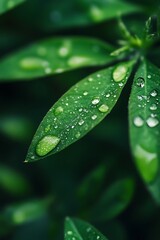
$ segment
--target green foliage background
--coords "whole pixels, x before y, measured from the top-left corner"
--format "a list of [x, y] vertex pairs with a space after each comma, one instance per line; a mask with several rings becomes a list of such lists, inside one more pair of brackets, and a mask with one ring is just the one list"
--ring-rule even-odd
[[[128, 126], [128, 101], [131, 85], [127, 83], [125, 90], [111, 114], [99, 125], [90, 132], [87, 136], [56, 155], [52, 155], [44, 160], [32, 163], [24, 163], [26, 152], [39, 123], [53, 103], [74, 84], [94, 71], [101, 69], [101, 67], [88, 67], [30, 81], [4, 82], [0, 84], [0, 100], [1, 104], [0, 123], [0, 144], [1, 148], [0, 161], [0, 238], [16, 240], [37, 240], [63, 239], [64, 220], [66, 216], [71, 216], [85, 220], [93, 224], [110, 240], [130, 240], [134, 239], [160, 240], [160, 209], [146, 188], [139, 175], [132, 158], [130, 150]], [[39, 1], [38, 8], [33, 7], [37, 0], [27, 2], [0, 16], [0, 56], [2, 57], [35, 41], [49, 37], [80, 36], [93, 37], [107, 42], [118, 47], [117, 39], [121, 39], [116, 18], [93, 23], [88, 20], [87, 11], [75, 16], [74, 0], [62, 1], [54, 1], [53, 7], [55, 12], [56, 7], [68, 14], [59, 25], [55, 23], [51, 25], [45, 22], [47, 14], [47, 5], [53, 1]], [[130, 30], [140, 36], [146, 19], [158, 9], [158, 1], [127, 1], [134, 4], [137, 2], [144, 11], [126, 15], [122, 18]], [[160, 68], [159, 59], [160, 48], [158, 44], [148, 57]]]

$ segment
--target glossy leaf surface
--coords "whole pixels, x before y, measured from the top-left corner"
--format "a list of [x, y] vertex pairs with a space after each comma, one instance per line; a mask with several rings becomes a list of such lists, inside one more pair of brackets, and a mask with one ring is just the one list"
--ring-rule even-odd
[[66, 218], [65, 223], [65, 240], [74, 240], [72, 239], [81, 240], [107, 240], [107, 238], [94, 227], [88, 223], [81, 220], [77, 219]]
[[48, 155], [58, 152], [65, 148], [82, 137], [99, 123], [112, 109], [116, 103], [126, 82], [130, 75], [133, 65], [133, 61], [125, 62], [109, 68], [97, 72], [87, 77], [75, 85], [58, 100], [49, 111], [41, 123], [34, 137], [30, 147], [28, 153], [26, 161], [31, 161], [38, 160], [47, 156]]
[[131, 146], [136, 165], [143, 179], [148, 185], [148, 186], [155, 197], [159, 202], [160, 193], [159, 186], [160, 176], [159, 171], [160, 149], [160, 125], [159, 121], [160, 113], [159, 101], [160, 87], [160, 69], [145, 60], [143, 60], [139, 68], [136, 73], [135, 77], [130, 98], [129, 107], [130, 129]]
[[76, 37], [70, 38], [57, 38], [40, 41], [25, 48], [8, 56], [0, 61], [0, 81], [19, 79], [20, 80], [33, 78], [37, 77], [41, 77], [74, 69], [81, 67], [90, 66], [101, 65], [106, 64], [114, 60], [110, 55], [113, 48], [109, 45], [98, 40], [90, 38]]

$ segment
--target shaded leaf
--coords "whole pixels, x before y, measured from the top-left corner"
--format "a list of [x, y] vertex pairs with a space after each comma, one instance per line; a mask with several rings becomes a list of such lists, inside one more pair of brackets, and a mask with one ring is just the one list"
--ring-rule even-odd
[[144, 181], [146, 182], [154, 197], [160, 202], [160, 177], [159, 170], [160, 148], [160, 143], [159, 139], [160, 135], [160, 126], [159, 122], [160, 110], [159, 105], [160, 83], [160, 69], [143, 59], [135, 75], [134, 81], [130, 98], [129, 105], [130, 132], [131, 145], [132, 151], [136, 165]]
[[16, 205], [8, 206], [5, 210], [4, 208], [3, 215], [7, 222], [14, 224], [12, 225], [17, 225], [29, 222], [41, 217], [42, 216], [47, 213], [47, 210], [51, 201], [51, 199], [47, 198], [49, 199], [39, 200], [32, 200], [32, 201], [19, 204], [14, 204]]
[[1, 0], [0, 3], [0, 14], [1, 14], [9, 10], [10, 10], [20, 4], [26, 1], [24, 0]]
[[23, 195], [29, 193], [31, 189], [29, 188], [31, 188], [28, 181], [19, 173], [3, 165], [0, 165], [0, 188], [1, 188], [10, 193], [16, 195]]
[[81, 240], [107, 240], [107, 238], [94, 227], [88, 223], [84, 221], [78, 219], [70, 218], [66, 218], [65, 223], [65, 240], [74, 240], [72, 239]]
[[133, 179], [129, 178], [127, 178], [125, 179], [119, 180], [108, 188], [106, 190], [101, 197], [99, 201], [95, 204], [91, 210], [92, 211], [91, 215], [92, 219], [96, 220], [97, 221], [102, 221], [111, 219], [115, 217], [125, 210], [128, 206], [132, 198], [134, 191], [134, 183]]
[[[87, 25], [91, 24], [94, 22], [99, 22], [113, 18], [115, 18], [120, 15], [128, 14], [139, 11], [140, 7], [135, 4], [127, 2], [128, 1], [118, 0], [111, 1], [105, 0], [100, 0], [102, 1], [96, 0], [92, 1], [88, 0], [70, 0], [69, 2], [64, 0], [59, 1], [55, 0], [54, 1], [50, 0], [47, 4], [42, 2], [43, 11], [40, 11], [40, 15], [34, 23], [37, 28], [43, 29], [49, 31], [53, 29], [57, 29], [73, 27]], [[39, 5], [39, 0], [35, 1], [31, 1], [28, 6], [28, 9], [32, 8], [33, 10], [31, 17], [31, 19], [28, 19], [28, 24], [33, 18], [36, 10]]]
[[20, 80], [32, 78], [49, 75], [62, 72], [81, 67], [90, 66], [101, 65], [106, 64], [114, 60], [110, 55], [113, 48], [109, 45], [98, 40], [90, 38], [76, 37], [67, 38], [54, 38], [40, 41], [12, 54], [5, 58], [0, 61], [0, 81], [9, 80], [19, 79]]
[[134, 62], [132, 61], [128, 61], [95, 73], [86, 78], [75, 85], [59, 99], [49, 111], [41, 123], [34, 137], [30, 147], [28, 153], [26, 161], [31, 161], [38, 160], [52, 154], [60, 151], [68, 146], [82, 137], [99, 123], [112, 109], [116, 103], [126, 82], [130, 75]]

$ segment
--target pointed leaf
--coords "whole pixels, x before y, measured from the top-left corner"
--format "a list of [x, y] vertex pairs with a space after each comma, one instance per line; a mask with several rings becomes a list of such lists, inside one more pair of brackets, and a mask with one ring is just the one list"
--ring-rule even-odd
[[78, 219], [70, 218], [66, 218], [65, 223], [65, 240], [74, 240], [72, 239], [81, 240], [107, 240], [107, 238], [94, 227], [88, 223], [84, 221]]
[[9, 10], [10, 10], [20, 4], [26, 1], [24, 0], [0, 0], [0, 14], [1, 14]]
[[130, 133], [131, 142], [131, 146], [135, 162], [138, 169], [143, 179], [147, 184], [153, 195], [157, 200], [160, 204], [160, 173], [159, 169], [160, 151], [160, 140], [159, 142], [160, 134], [160, 126], [159, 122], [160, 110], [159, 104], [160, 86], [160, 69], [145, 60], [143, 60], [137, 71], [135, 76], [131, 94], [129, 104]]
[[10, 55], [4, 59], [0, 60], [0, 81], [4, 81], [6, 79], [10, 80], [19, 79], [19, 80], [32, 78], [49, 75], [62, 72], [81, 67], [89, 66], [102, 65], [113, 61], [113, 58], [109, 55], [113, 48], [109, 45], [98, 40], [90, 38], [76, 37], [69, 38], [57, 38], [40, 41]]
[[133, 61], [129, 61], [117, 65], [97, 72], [91, 75], [78, 83], [74, 86], [59, 99], [49, 111], [41, 123], [36, 133], [29, 149], [26, 161], [31, 161], [38, 160], [52, 154], [60, 151], [79, 139], [83, 136], [98, 124], [112, 109], [116, 103], [126, 82], [129, 77], [134, 63]]
[[111, 219], [115, 217], [125, 210], [125, 209], [129, 204], [132, 198], [134, 191], [134, 183], [133, 179], [129, 178], [127, 178], [125, 179], [119, 180], [108, 188], [106, 190], [103, 194], [99, 200], [93, 207], [92, 211], [91, 218], [97, 221], [102, 221]]

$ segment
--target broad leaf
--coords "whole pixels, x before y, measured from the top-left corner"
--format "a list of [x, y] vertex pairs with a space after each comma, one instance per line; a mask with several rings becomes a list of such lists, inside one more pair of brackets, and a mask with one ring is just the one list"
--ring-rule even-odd
[[11, 9], [24, 2], [26, 1], [24, 0], [0, 0], [0, 14], [1, 14]]
[[133, 179], [129, 178], [125, 178], [127, 179], [119, 180], [108, 188], [106, 190], [103, 194], [99, 200], [93, 207], [91, 215], [91, 218], [97, 221], [102, 221], [111, 219], [115, 217], [125, 210], [128, 206], [132, 198], [134, 191], [134, 183]]
[[116, 103], [126, 82], [130, 75], [134, 61], [128, 61], [106, 69], [97, 72], [91, 75], [78, 83], [74, 86], [59, 99], [49, 111], [41, 123], [36, 133], [29, 149], [26, 161], [31, 161], [38, 160], [52, 154], [60, 151], [68, 146], [82, 137], [99, 123], [112, 109]]
[[[41, 4], [39, 4], [40, 0], [35, 0], [33, 1], [28, 1], [28, 2], [21, 11], [21, 18], [24, 18], [28, 25], [47, 31], [55, 30], [63, 28], [74, 27], [86, 25], [91, 24], [94, 22], [99, 22], [113, 18], [115, 18], [120, 15], [128, 14], [139, 11], [140, 7], [135, 4], [131, 3], [127, 1], [119, 0], [114, 0], [110, 1], [106, 0], [67, 0], [69, 1], [63, 0], [60, 1], [56, 0], [41, 1]], [[37, 18], [35, 20], [35, 14], [37, 13], [37, 9], [39, 9], [39, 13]], [[28, 11], [31, 13], [28, 15]]]
[[148, 185], [154, 197], [160, 202], [160, 173], [159, 169], [160, 151], [160, 126], [159, 122], [160, 110], [159, 104], [160, 84], [160, 69], [148, 62], [143, 60], [137, 71], [135, 76], [131, 94], [129, 104], [130, 133], [131, 142], [131, 146], [135, 162], [138, 169], [143, 179]]
[[107, 238], [94, 227], [88, 223], [84, 221], [77, 219], [66, 218], [65, 223], [65, 240], [74, 240], [72, 239], [81, 240], [107, 240]]
[[57, 38], [45, 40], [38, 42], [10, 55], [4, 59], [0, 60], [0, 81], [9, 80], [19, 79], [19, 80], [37, 77], [49, 75], [62, 72], [81, 67], [89, 66], [102, 65], [113, 61], [113, 58], [109, 55], [113, 48], [107, 44], [92, 38], [75, 37], [67, 38]]

